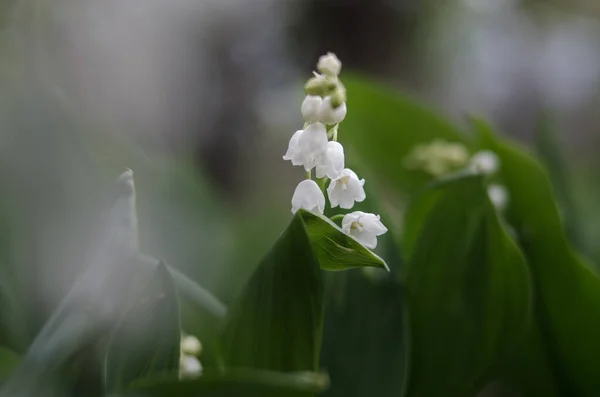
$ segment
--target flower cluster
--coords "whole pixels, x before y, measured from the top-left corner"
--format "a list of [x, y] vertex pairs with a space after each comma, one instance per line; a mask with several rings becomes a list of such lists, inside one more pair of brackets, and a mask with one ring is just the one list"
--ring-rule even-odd
[[182, 336], [180, 344], [180, 364], [179, 373], [180, 379], [187, 378], [193, 378], [201, 375], [203, 368], [197, 357], [199, 356], [202, 350], [202, 346], [199, 340], [195, 337], [191, 335], [185, 335], [187, 336]]
[[[498, 157], [494, 152], [487, 150], [479, 151], [470, 156], [466, 147], [460, 143], [449, 142], [437, 139], [427, 144], [417, 145], [404, 160], [404, 163], [407, 168], [421, 170], [435, 177], [440, 177], [449, 173], [467, 168], [473, 172], [485, 175], [491, 177], [499, 171], [500, 167], [500, 161]], [[487, 191], [491, 202], [497, 209], [501, 210], [506, 207], [508, 200], [508, 191], [503, 185], [492, 183], [488, 185]]]
[[[365, 180], [358, 177], [354, 171], [345, 167], [344, 147], [338, 142], [338, 130], [347, 113], [346, 98], [346, 90], [339, 78], [342, 65], [336, 55], [330, 52], [320, 57], [313, 77], [305, 85], [306, 96], [301, 106], [301, 112], [305, 123], [303, 129], [295, 132], [291, 137], [287, 151], [282, 159], [291, 161], [294, 166], [303, 166], [307, 174], [307, 178], [298, 184], [292, 198], [292, 213], [302, 209], [323, 215], [326, 203], [324, 192], [316, 181], [312, 179], [312, 170], [315, 169], [315, 177], [323, 180], [324, 186], [329, 179], [329, 184], [326, 190], [330, 205], [334, 208], [351, 209], [355, 202], [363, 202], [366, 197], [364, 188]], [[344, 216], [342, 222], [342, 230], [368, 248], [374, 249], [377, 244], [377, 237], [387, 232], [378, 215], [356, 211]]]

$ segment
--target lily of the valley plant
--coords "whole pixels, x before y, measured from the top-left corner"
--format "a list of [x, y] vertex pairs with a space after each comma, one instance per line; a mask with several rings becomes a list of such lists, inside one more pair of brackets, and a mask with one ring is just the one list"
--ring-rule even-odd
[[[346, 91], [339, 78], [342, 64], [335, 54], [329, 53], [320, 57], [314, 77], [308, 80], [305, 86], [306, 96], [300, 109], [305, 123], [304, 128], [295, 132], [290, 140], [288, 150], [282, 159], [291, 161], [294, 166], [303, 166], [307, 174], [306, 179], [300, 182], [296, 188], [292, 198], [292, 213], [302, 209], [323, 215], [326, 204], [324, 192], [313, 178], [313, 169], [315, 169], [315, 177], [323, 179], [323, 187], [329, 181], [326, 191], [331, 208], [352, 209], [355, 202], [365, 201], [364, 179], [360, 179], [354, 171], [345, 167], [344, 147], [338, 142], [339, 126], [347, 114]], [[387, 228], [381, 223], [379, 215], [355, 211], [342, 216], [342, 231], [353, 237], [367, 248], [374, 249], [377, 244], [377, 237], [387, 232]]]

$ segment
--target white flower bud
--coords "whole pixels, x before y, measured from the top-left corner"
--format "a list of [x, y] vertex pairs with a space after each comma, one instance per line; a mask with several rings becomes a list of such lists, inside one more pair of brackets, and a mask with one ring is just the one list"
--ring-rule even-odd
[[491, 175], [497, 172], [500, 166], [500, 161], [498, 157], [494, 152], [487, 150], [483, 151], [480, 151], [474, 154], [470, 161], [470, 166], [475, 172], [480, 173], [486, 175]]
[[325, 152], [321, 159], [320, 163], [316, 167], [316, 178], [322, 178], [326, 176], [331, 179], [336, 179], [343, 170], [345, 166], [344, 150], [342, 145], [340, 143], [333, 141], [327, 142], [327, 147]]
[[181, 350], [183, 354], [189, 355], [196, 356], [200, 355], [202, 348], [200, 341], [196, 337], [191, 335], [186, 335], [188, 336], [183, 337], [181, 341]]
[[377, 244], [377, 237], [386, 233], [388, 229], [380, 222], [380, 216], [370, 213], [365, 213], [360, 211], [356, 211], [345, 215], [342, 221], [342, 231], [347, 234], [355, 238], [356, 240], [367, 248], [372, 249], [376, 248]]
[[344, 119], [346, 115], [347, 111], [346, 103], [344, 102], [335, 109], [332, 105], [332, 100], [331, 96], [327, 96], [322, 102], [320, 109], [320, 116], [319, 118], [322, 123], [331, 125], [341, 123]]
[[495, 207], [499, 210], [503, 210], [506, 206], [508, 202], [509, 195], [507, 190], [504, 186], [496, 184], [490, 184], [487, 190], [490, 200]]
[[320, 96], [307, 95], [302, 103], [301, 110], [304, 120], [309, 123], [314, 122], [320, 121], [321, 107], [323, 100]]
[[199, 360], [195, 356], [181, 355], [180, 360], [179, 375], [180, 379], [187, 378], [192, 378], [200, 376], [202, 373], [203, 368]]
[[307, 172], [313, 169], [319, 162], [327, 147], [328, 140], [327, 135], [327, 131], [324, 125], [320, 123], [312, 123], [307, 126], [302, 134], [300, 134], [298, 141], [298, 149], [300, 153], [298, 156], [302, 158], [302, 164]]
[[296, 213], [300, 209], [304, 209], [311, 212], [322, 214], [325, 208], [325, 198], [320, 188], [316, 182], [310, 179], [307, 179], [300, 182], [296, 188], [292, 198], [292, 213]]
[[341, 61], [337, 57], [334, 53], [328, 52], [327, 54], [320, 57], [317, 64], [317, 70], [321, 73], [331, 76], [336, 76], [340, 74], [342, 65]]
[[359, 180], [357, 175], [351, 169], [345, 168], [337, 178], [332, 180], [327, 190], [332, 209], [338, 206], [344, 209], [349, 209], [353, 207], [355, 201], [357, 202], [361, 202], [367, 197], [363, 187], [365, 182], [364, 178]]

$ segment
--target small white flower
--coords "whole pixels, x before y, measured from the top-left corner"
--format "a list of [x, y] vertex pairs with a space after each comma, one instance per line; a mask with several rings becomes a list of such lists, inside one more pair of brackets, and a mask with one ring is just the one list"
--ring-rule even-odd
[[296, 213], [300, 209], [304, 209], [314, 213], [323, 213], [325, 208], [325, 198], [321, 190], [316, 182], [310, 179], [306, 179], [299, 183], [295, 190], [292, 200], [292, 213]]
[[302, 130], [297, 130], [292, 136], [289, 142], [288, 149], [286, 153], [283, 157], [284, 160], [291, 160], [292, 164], [296, 166], [303, 165], [304, 158], [298, 144], [300, 137], [304, 131]]
[[317, 64], [317, 70], [322, 73], [326, 75], [332, 76], [336, 76], [340, 74], [342, 65], [341, 61], [337, 57], [334, 53], [328, 52], [327, 54], [320, 57]]
[[497, 155], [491, 151], [486, 150], [477, 152], [473, 155], [470, 161], [470, 166], [475, 172], [480, 173], [485, 175], [489, 175], [493, 174], [498, 171], [500, 165], [500, 161]]
[[319, 96], [307, 95], [302, 103], [301, 110], [303, 117], [306, 122], [315, 122], [320, 121], [321, 116], [323, 99]]
[[180, 360], [179, 374], [180, 378], [193, 378], [201, 375], [203, 368], [199, 360], [194, 356], [185, 355], [181, 355]]
[[353, 207], [355, 201], [358, 202], [362, 202], [366, 197], [366, 195], [363, 187], [365, 182], [364, 178], [359, 180], [357, 175], [351, 169], [345, 168], [337, 178], [332, 180], [327, 190], [332, 209], [339, 205], [342, 209], [349, 209]]
[[318, 179], [326, 176], [331, 179], [336, 179], [345, 167], [344, 147], [339, 143], [334, 141], [327, 142], [327, 147], [325, 152], [316, 168], [316, 175]]
[[331, 96], [327, 96], [322, 102], [320, 106], [320, 112], [319, 121], [329, 125], [341, 123], [344, 119], [347, 113], [347, 107], [345, 102], [341, 104], [341, 105], [334, 109], [332, 105], [332, 100]]
[[196, 337], [191, 335], [187, 335], [182, 338], [181, 343], [181, 350], [183, 354], [189, 355], [196, 356], [200, 355], [202, 348], [200, 341]]
[[299, 135], [298, 142], [298, 149], [300, 152], [298, 156], [302, 158], [302, 164], [307, 172], [313, 169], [320, 161], [322, 156], [326, 150], [328, 141], [326, 127], [321, 123], [312, 123], [305, 128], [302, 134]]
[[506, 206], [508, 202], [509, 195], [507, 190], [504, 186], [496, 184], [490, 184], [487, 190], [490, 200], [495, 207], [500, 210], [503, 210]]
[[353, 237], [364, 246], [370, 249], [376, 248], [377, 244], [377, 237], [386, 233], [388, 229], [380, 222], [380, 216], [370, 213], [365, 213], [360, 211], [356, 211], [345, 215], [342, 221], [342, 231], [347, 234]]

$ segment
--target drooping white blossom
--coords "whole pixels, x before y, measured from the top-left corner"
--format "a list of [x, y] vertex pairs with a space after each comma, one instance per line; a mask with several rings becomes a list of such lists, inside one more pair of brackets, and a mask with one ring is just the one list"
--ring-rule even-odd
[[330, 203], [332, 208], [339, 206], [344, 209], [348, 209], [352, 208], [355, 202], [361, 202], [367, 197], [363, 187], [365, 182], [365, 179], [359, 179], [357, 175], [351, 169], [346, 168], [339, 174], [337, 178], [331, 180], [330, 184], [327, 190]]
[[200, 376], [202, 373], [203, 368], [199, 360], [194, 356], [182, 354], [180, 358], [179, 375], [180, 379], [187, 378], [192, 378]]
[[317, 64], [317, 70], [321, 73], [331, 76], [338, 76], [341, 71], [342, 63], [334, 53], [328, 51], [328, 53], [320, 57]]
[[286, 153], [283, 157], [284, 160], [290, 160], [294, 166], [303, 165], [304, 158], [298, 144], [300, 137], [304, 131], [302, 130], [297, 130], [292, 136], [289, 142], [288, 148]]
[[497, 172], [500, 166], [500, 161], [497, 155], [494, 152], [487, 150], [477, 152], [473, 155], [470, 161], [470, 168], [474, 171], [486, 175], [491, 175]]
[[325, 198], [320, 188], [316, 182], [310, 179], [307, 179], [300, 182], [296, 188], [292, 198], [292, 213], [296, 213], [300, 209], [304, 209], [311, 212], [323, 214], [325, 207]]
[[185, 335], [181, 340], [180, 347], [183, 354], [189, 355], [196, 356], [200, 355], [202, 348], [201, 342], [193, 335]]
[[376, 248], [377, 244], [377, 237], [386, 233], [387, 229], [380, 220], [380, 216], [371, 213], [367, 213], [360, 211], [356, 211], [345, 215], [342, 221], [342, 231], [347, 234], [353, 237], [364, 246], [370, 249]]
[[308, 123], [320, 121], [322, 109], [323, 100], [320, 96], [312, 95], [307, 95], [304, 100], [301, 106], [301, 112], [306, 123]]
[[508, 202], [509, 196], [507, 189], [503, 186], [498, 184], [489, 185], [487, 190], [490, 200], [495, 207], [500, 210], [503, 210], [506, 206]]
[[336, 179], [343, 170], [345, 166], [344, 147], [339, 143], [334, 141], [327, 142], [327, 147], [325, 152], [316, 168], [316, 178], [322, 178], [326, 176], [331, 179]]
[[298, 145], [299, 155], [302, 159], [302, 164], [307, 172], [313, 169], [320, 161], [322, 156], [326, 150], [328, 141], [326, 128], [323, 124], [316, 122], [308, 125], [300, 135], [298, 141]]
[[347, 107], [345, 102], [336, 108], [333, 108], [331, 96], [327, 96], [322, 102], [320, 106], [319, 121], [325, 124], [329, 124], [329, 125], [341, 123], [344, 119], [346, 115], [347, 111]]

